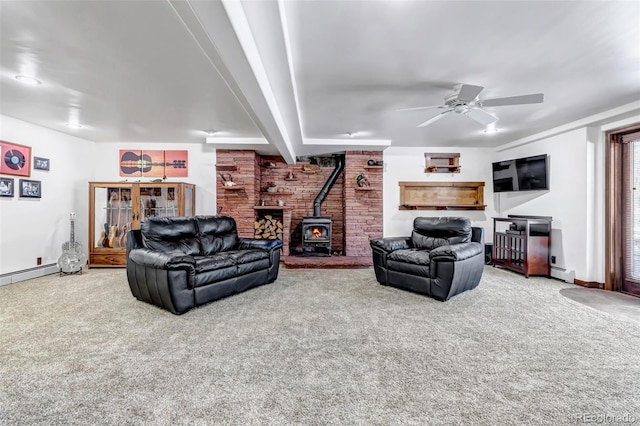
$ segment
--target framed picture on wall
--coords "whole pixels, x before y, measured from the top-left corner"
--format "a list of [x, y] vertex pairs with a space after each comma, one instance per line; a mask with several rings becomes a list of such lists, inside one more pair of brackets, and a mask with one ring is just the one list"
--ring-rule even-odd
[[0, 178], [0, 197], [13, 197], [14, 195], [14, 179], [10, 178]]
[[24, 179], [19, 179], [19, 196], [27, 198], [41, 198], [41, 181], [30, 180]]
[[50, 160], [47, 158], [38, 157], [34, 157], [34, 169], [49, 171], [50, 169]]
[[17, 175], [19, 176], [30, 177], [31, 153], [31, 147], [20, 145], [5, 141], [0, 141], [0, 174]]

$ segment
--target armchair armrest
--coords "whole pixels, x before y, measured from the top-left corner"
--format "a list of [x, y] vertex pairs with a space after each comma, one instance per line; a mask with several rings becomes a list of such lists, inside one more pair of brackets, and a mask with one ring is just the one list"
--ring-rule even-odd
[[186, 270], [195, 271], [195, 260], [192, 256], [186, 255], [181, 252], [166, 252], [154, 251], [144, 248], [130, 250], [129, 258], [134, 262], [140, 265], [157, 269], [174, 270]]
[[384, 251], [388, 253], [397, 250], [403, 249], [407, 249], [412, 247], [411, 237], [388, 237], [375, 239], [370, 240], [370, 244], [373, 249], [379, 249]]
[[239, 249], [261, 249], [271, 251], [282, 248], [283, 246], [283, 241], [278, 239], [256, 239], [244, 238], [240, 238], [237, 247]]
[[464, 260], [483, 253], [483, 248], [482, 244], [475, 242], [470, 242], [466, 243], [463, 243], [452, 245], [441, 246], [434, 249], [430, 252], [430, 258], [432, 261], [447, 260], [454, 260], [452, 261]]

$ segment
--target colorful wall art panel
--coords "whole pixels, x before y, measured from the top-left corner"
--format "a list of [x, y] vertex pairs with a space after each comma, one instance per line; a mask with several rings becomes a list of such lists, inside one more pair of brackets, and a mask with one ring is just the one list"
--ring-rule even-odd
[[31, 147], [16, 144], [4, 141], [0, 141], [0, 174], [4, 174], [30, 177], [31, 152]]
[[184, 177], [188, 176], [188, 150], [120, 150], [119, 155], [119, 162], [120, 176], [129, 177]]

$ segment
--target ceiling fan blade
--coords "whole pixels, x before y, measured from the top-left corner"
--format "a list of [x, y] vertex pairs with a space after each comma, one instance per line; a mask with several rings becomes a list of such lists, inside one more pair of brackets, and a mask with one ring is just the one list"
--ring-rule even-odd
[[486, 126], [497, 121], [497, 117], [496, 117], [481, 109], [476, 108], [474, 109], [470, 109], [463, 114], [468, 117]]
[[425, 122], [418, 125], [417, 128], [424, 127], [438, 120], [448, 113], [454, 110], [450, 109], [446, 111], [445, 111], [426, 121]]
[[414, 107], [406, 108], [396, 109], [397, 112], [404, 111], [422, 110], [425, 109], [442, 108], [446, 108], [448, 107], [443, 105], [439, 105], [437, 106], [430, 106]]
[[474, 100], [485, 87], [463, 84], [460, 89], [457, 99], [464, 102], [469, 102]]
[[479, 104], [484, 107], [527, 104], [542, 103], [544, 95], [541, 93], [536, 94], [522, 95], [518, 96], [487, 99], [478, 101], [478, 105]]

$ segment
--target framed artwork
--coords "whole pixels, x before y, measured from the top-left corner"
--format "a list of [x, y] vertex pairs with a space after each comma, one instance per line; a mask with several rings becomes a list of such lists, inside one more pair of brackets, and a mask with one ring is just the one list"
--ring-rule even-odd
[[0, 141], [0, 174], [4, 174], [30, 177], [31, 151], [31, 147], [16, 144], [4, 141]]
[[188, 177], [188, 150], [119, 150], [119, 175], [125, 177]]
[[19, 196], [27, 198], [41, 198], [41, 181], [30, 180], [24, 179], [19, 179]]
[[14, 195], [14, 179], [10, 178], [0, 178], [0, 197], [13, 197]]
[[50, 160], [46, 158], [38, 157], [34, 157], [34, 169], [49, 171], [50, 169]]

